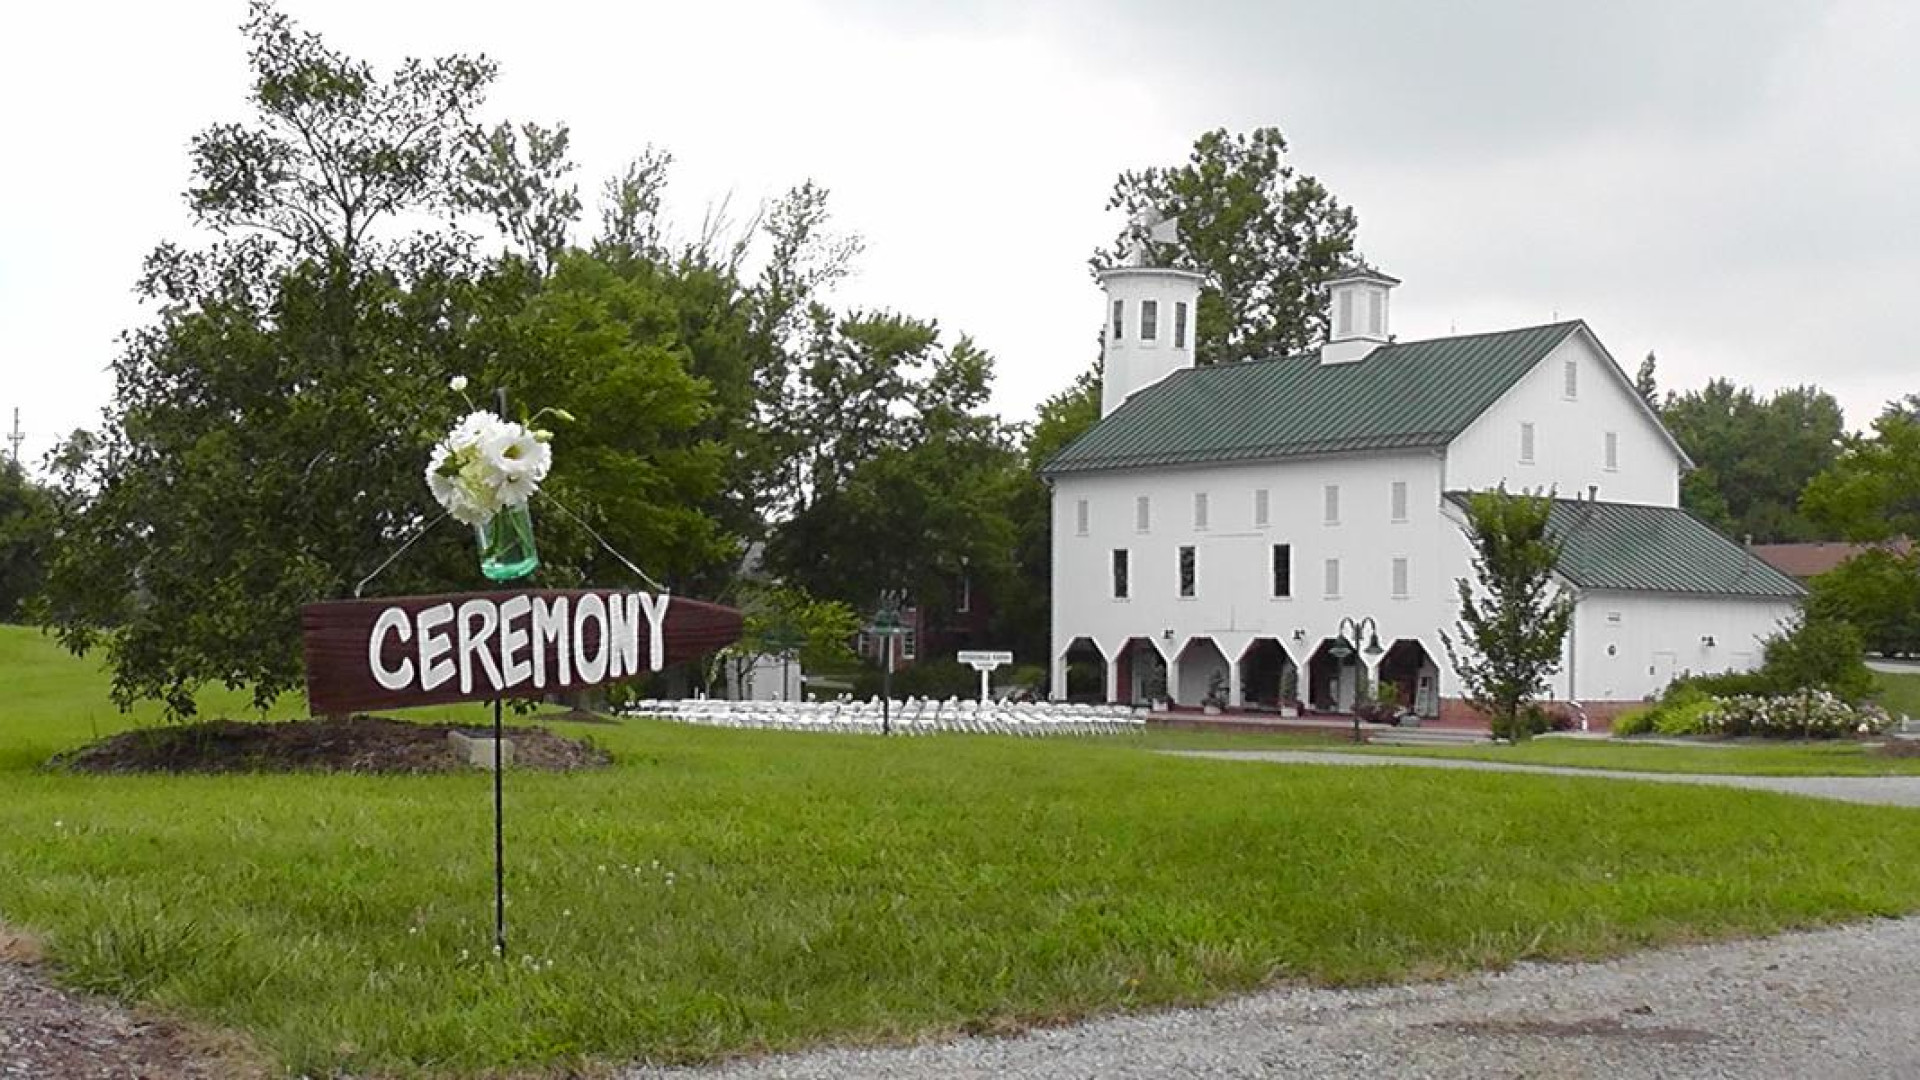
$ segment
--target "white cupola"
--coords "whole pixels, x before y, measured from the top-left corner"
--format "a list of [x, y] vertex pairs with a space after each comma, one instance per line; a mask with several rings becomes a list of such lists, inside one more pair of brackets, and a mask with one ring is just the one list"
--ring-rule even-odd
[[1320, 363], [1327, 364], [1355, 362], [1365, 358], [1379, 345], [1389, 341], [1389, 293], [1399, 280], [1371, 268], [1360, 266], [1341, 272], [1327, 282], [1330, 333], [1327, 342], [1320, 350]]
[[1169, 242], [1174, 238], [1174, 221], [1145, 217], [1135, 223], [1145, 238], [1131, 246], [1127, 265], [1111, 267], [1098, 274], [1105, 295], [1101, 416], [1109, 415], [1134, 393], [1193, 363], [1197, 304], [1204, 277], [1200, 273], [1148, 265], [1150, 241]]

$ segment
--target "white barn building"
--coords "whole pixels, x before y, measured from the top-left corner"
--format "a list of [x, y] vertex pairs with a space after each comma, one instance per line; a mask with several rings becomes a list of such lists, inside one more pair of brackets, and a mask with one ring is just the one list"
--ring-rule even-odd
[[[1390, 276], [1359, 269], [1329, 284], [1333, 333], [1319, 351], [1268, 360], [1194, 367], [1191, 329], [1201, 279], [1181, 271], [1127, 265], [1107, 271], [1102, 420], [1044, 467], [1052, 488], [1052, 694], [1067, 697], [1070, 671], [1082, 677], [1079, 692], [1112, 700], [1260, 707], [1294, 701], [1341, 711], [1353, 704], [1356, 664], [1369, 663], [1405, 704], [1430, 717], [1462, 693], [1439, 637], [1457, 623], [1456, 581], [1471, 574], [1462, 507], [1463, 493], [1497, 487], [1558, 492], [1552, 525], [1565, 544], [1559, 583], [1576, 598], [1576, 616], [1551, 696], [1586, 703], [1636, 701], [1659, 691], [1676, 673], [1752, 668], [1760, 659], [1759, 642], [1797, 609], [1801, 587], [1677, 506], [1680, 474], [1692, 464], [1590, 329], [1579, 320], [1491, 333], [1398, 343], [1389, 332]], [[1342, 622], [1376, 626], [1380, 654], [1340, 657]]]

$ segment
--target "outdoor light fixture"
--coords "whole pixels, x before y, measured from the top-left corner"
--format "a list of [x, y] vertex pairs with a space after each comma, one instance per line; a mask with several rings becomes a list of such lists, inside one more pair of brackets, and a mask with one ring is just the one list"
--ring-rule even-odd
[[1705, 647], [1711, 648], [1716, 645], [1715, 637], [1708, 635], [1703, 635], [1701, 639], [1701, 644]]
[[1304, 628], [1295, 628], [1292, 633], [1292, 639], [1296, 642], [1301, 642], [1305, 640], [1306, 632]]
[[[1376, 621], [1370, 616], [1364, 616], [1357, 620], [1351, 617], [1343, 617], [1337, 629], [1335, 642], [1328, 650], [1330, 654], [1343, 663], [1355, 654], [1356, 649], [1364, 656], [1369, 666], [1377, 662], [1384, 652], [1379, 642]], [[1359, 715], [1357, 708], [1353, 714], [1353, 741], [1357, 743], [1363, 742]], [[1358, 645], [1364, 636], [1367, 643], [1363, 649]]]
[[1174, 630], [1170, 628], [1163, 629], [1163, 640], [1171, 641], [1174, 637]]

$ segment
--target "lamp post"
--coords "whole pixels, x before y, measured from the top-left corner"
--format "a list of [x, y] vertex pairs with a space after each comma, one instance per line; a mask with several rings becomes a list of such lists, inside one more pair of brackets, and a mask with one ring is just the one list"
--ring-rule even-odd
[[[1369, 660], [1377, 660], [1383, 653], [1378, 638], [1377, 625], [1371, 616], [1364, 616], [1357, 620], [1351, 617], [1344, 617], [1338, 626], [1336, 640], [1329, 650], [1332, 655], [1343, 664], [1355, 656], [1357, 650]], [[1356, 699], [1353, 715], [1353, 742], [1358, 743], [1363, 741], [1360, 716], [1357, 710], [1358, 703]], [[1359, 645], [1364, 636], [1367, 643], [1363, 650]], [[1367, 665], [1363, 663], [1363, 672]]]
[[890, 735], [891, 678], [893, 663], [893, 639], [901, 630], [900, 612], [905, 598], [904, 590], [883, 590], [870, 630], [881, 636], [883, 643], [883, 735]]

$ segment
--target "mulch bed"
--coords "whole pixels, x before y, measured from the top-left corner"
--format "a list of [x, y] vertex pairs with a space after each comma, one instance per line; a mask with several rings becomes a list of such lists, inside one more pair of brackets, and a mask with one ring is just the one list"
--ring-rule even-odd
[[[216, 721], [129, 731], [63, 754], [50, 763], [53, 768], [93, 774], [168, 773], [337, 772], [380, 774], [423, 774], [473, 770], [451, 747], [448, 736], [454, 730], [490, 737], [491, 729], [457, 725], [416, 723], [363, 715], [348, 719], [271, 722]], [[598, 747], [539, 728], [513, 726], [506, 731], [513, 748], [513, 768], [565, 771], [603, 767], [611, 763], [611, 755]]]

